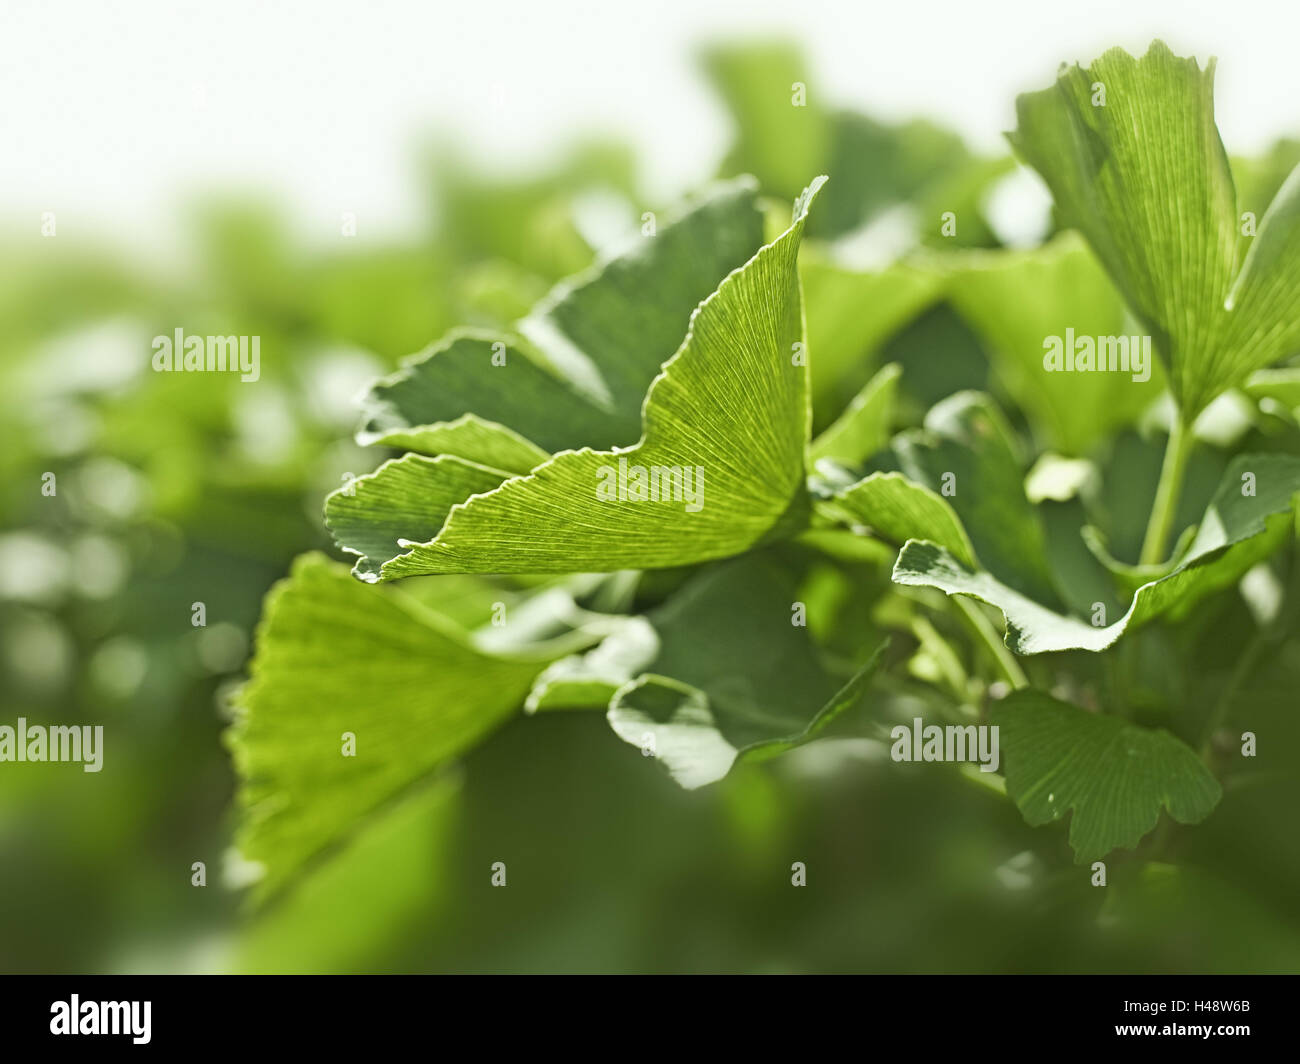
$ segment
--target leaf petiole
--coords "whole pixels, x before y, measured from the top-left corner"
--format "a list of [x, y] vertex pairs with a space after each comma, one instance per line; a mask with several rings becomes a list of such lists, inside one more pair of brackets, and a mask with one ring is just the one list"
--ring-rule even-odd
[[992, 659], [1001, 677], [1014, 689], [1028, 687], [1028, 680], [1013, 652], [1008, 648], [990, 620], [977, 603], [962, 595], [954, 595], [952, 600], [972, 631], [989, 651]]
[[1140, 555], [1140, 565], [1155, 565], [1165, 560], [1166, 547], [1172, 527], [1192, 446], [1193, 436], [1186, 418], [1180, 412], [1175, 415], [1167, 444], [1159, 480]]

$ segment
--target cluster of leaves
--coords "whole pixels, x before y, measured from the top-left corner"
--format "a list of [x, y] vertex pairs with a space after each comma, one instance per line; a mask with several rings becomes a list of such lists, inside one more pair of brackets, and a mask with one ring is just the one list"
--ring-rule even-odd
[[[104, 725], [110, 750], [102, 773], [0, 772], [2, 964], [14, 970], [102, 970], [132, 962], [166, 931], [165, 952], [148, 957], [151, 967], [190, 966], [182, 942], [233, 920], [233, 900], [225, 890], [175, 890], [194, 860], [206, 861], [214, 888], [228, 833], [225, 817], [234, 780], [220, 739], [226, 682], [244, 668], [264, 592], [302, 550], [329, 545], [318, 501], [350, 471], [366, 469], [367, 453], [345, 438], [355, 422], [355, 392], [429, 338], [461, 320], [484, 326], [508, 321], [558, 279], [588, 266], [594, 253], [565, 206], [584, 191], [633, 196], [630, 154], [617, 145], [579, 146], [548, 170], [493, 180], [442, 154], [427, 178], [431, 219], [394, 240], [373, 237], [363, 214], [356, 240], [329, 233], [323, 247], [306, 244], [273, 202], [241, 197], [204, 199], [182, 215], [183, 251], [164, 270], [134, 246], [129, 255], [60, 212], [57, 234], [47, 238], [27, 222], [4, 231], [0, 275], [0, 406], [7, 433], [0, 461], [0, 654], [4, 661], [3, 718]], [[150, 338], [178, 327], [191, 333], [250, 334], [262, 339], [261, 377], [254, 385], [220, 374], [150, 373]], [[502, 243], [502, 219], [527, 239]], [[206, 627], [193, 626], [195, 602], [204, 606]], [[49, 474], [56, 494], [41, 491]]]
[[[724, 168], [758, 175], [723, 179], [630, 246], [563, 281], [505, 326], [456, 329], [369, 389], [357, 442], [403, 452], [327, 498], [325, 521], [353, 571], [319, 553], [301, 557], [266, 602], [255, 661], [229, 738], [242, 780], [239, 850], [265, 868], [259, 894], [271, 896], [413, 786], [469, 752], [514, 714], [593, 710], [688, 790], [807, 743], [885, 736], [895, 722], [994, 723], [1002, 735], [1001, 789], [1032, 825], [1070, 818], [1069, 841], [1078, 862], [1137, 846], [1162, 816], [1194, 824], [1212, 813], [1238, 760], [1213, 743], [1236, 711], [1233, 683], [1205, 711], [1188, 711], [1150, 663], [1240, 593], [1252, 608], [1251, 661], [1289, 632], [1299, 460], [1300, 369], [1277, 364], [1300, 349], [1300, 174], [1292, 147], [1235, 175], [1214, 125], [1210, 73], [1155, 44], [1142, 59], [1115, 50], [1019, 101], [1014, 149], [1049, 185], [1062, 231], [1035, 250], [1003, 249], [979, 205], [1009, 161], [980, 159], [923, 123], [889, 128], [854, 115], [769, 101], [804, 79], [785, 50], [711, 54], [710, 68], [740, 117], [741, 134]], [[1046, 374], [1042, 339], [1070, 329], [1081, 335], [1151, 334], [1163, 367], [1144, 383], [1119, 373]], [[927, 228], [913, 256], [874, 272], [840, 265], [836, 247], [884, 207], [906, 202]], [[601, 470], [619, 464], [704, 470], [704, 506], [600, 498]], [[953, 210], [974, 247], [945, 248], [939, 213]], [[1240, 216], [1268, 199], [1257, 229], [1243, 236]], [[356, 757], [340, 757], [342, 734], [355, 737]], [[883, 155], [889, 187], [870, 178]]]

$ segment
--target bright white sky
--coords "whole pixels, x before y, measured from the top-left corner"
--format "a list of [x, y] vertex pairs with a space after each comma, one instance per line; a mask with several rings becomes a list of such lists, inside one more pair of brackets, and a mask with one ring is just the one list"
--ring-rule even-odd
[[313, 3], [0, 0], [0, 221], [38, 222], [41, 210], [58, 211], [60, 236], [81, 225], [142, 246], [167, 239], [183, 197], [201, 185], [243, 186], [279, 192], [305, 230], [336, 229], [339, 211], [356, 210], [364, 235], [397, 230], [420, 208], [410, 153], [418, 130], [449, 129], [473, 154], [506, 167], [529, 165], [578, 130], [613, 129], [638, 147], [655, 195], [665, 198], [710, 175], [727, 141], [726, 118], [692, 63], [692, 47], [713, 39], [788, 33], [804, 43], [818, 88], [832, 100], [893, 117], [926, 114], [955, 126], [979, 145], [994, 146], [1011, 121], [1015, 93], [1047, 85], [1061, 60], [1089, 59], [1113, 42], [1138, 50], [1157, 34], [1182, 53], [1218, 56], [1218, 121], [1230, 150], [1257, 150], [1282, 133], [1300, 134], [1300, 4], [1278, 0], [1000, 0], [936, 3], [919, 0], [646, 0], [463, 0], [420, 4], [383, 0]]

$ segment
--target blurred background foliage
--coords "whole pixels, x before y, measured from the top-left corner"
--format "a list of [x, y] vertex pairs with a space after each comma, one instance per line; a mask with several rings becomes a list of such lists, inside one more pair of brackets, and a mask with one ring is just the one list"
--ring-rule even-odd
[[[0, 642], [5, 676], [1, 719], [106, 725], [106, 770], [95, 776], [68, 764], [0, 767], [0, 968], [11, 971], [696, 970], [721, 971], [1053, 971], [1294, 970], [1300, 966], [1300, 781], [1299, 646], [1291, 639], [1263, 657], [1253, 652], [1259, 602], [1230, 588], [1181, 624], [1152, 626], [1107, 655], [1064, 654], [1047, 664], [1076, 700], [1119, 683], [1139, 718], [1196, 732], [1226, 692], [1248, 706], [1263, 752], [1205, 824], [1111, 856], [1111, 886], [1099, 891], [1071, 861], [1062, 826], [1031, 830], [1012, 805], [948, 765], [892, 765], [879, 743], [845, 737], [816, 744], [686, 793], [610, 736], [603, 715], [559, 713], [514, 720], [456, 769], [428, 782], [327, 857], [280, 902], [256, 913], [241, 901], [241, 866], [230, 856], [232, 772], [222, 741], [229, 688], [242, 677], [263, 595], [302, 550], [332, 549], [320, 517], [323, 494], [379, 461], [350, 442], [361, 387], [458, 324], [508, 327], [551, 287], [638, 228], [646, 209], [631, 151], [609, 139], [576, 144], [543, 173], [484, 173], [436, 138], [423, 158], [429, 219], [400, 243], [300, 242], [273, 203], [206, 199], [185, 220], [195, 253], [183, 268], [140, 261], [127, 250], [10, 228], [0, 262], [0, 404], [6, 425], [0, 546]], [[1127, 311], [1084, 244], [1054, 226], [1042, 196], [1008, 157], [984, 158], [927, 120], [891, 124], [826, 103], [795, 46], [766, 43], [710, 48], [700, 61], [735, 120], [719, 176], [753, 172], [777, 216], [815, 173], [831, 175], [802, 259], [817, 429], [825, 428], [883, 364], [900, 366], [898, 425], [917, 425], [933, 403], [965, 387], [991, 391], [1033, 449], [1092, 461], [1101, 485], [1089, 511], [1115, 558], [1135, 558], [1162, 455], [1160, 404], [1134, 406], [1104, 380], [1041, 387], [1041, 337], [1065, 320], [1095, 334], [1121, 332]], [[886, 595], [890, 557], [865, 552], [852, 583], [813, 563], [804, 589], [816, 635], [830, 653], [855, 654], [841, 633], [892, 632], [908, 666], [892, 697], [927, 714], [935, 697], [958, 701], [972, 661], [904, 599]], [[1230, 453], [1250, 448], [1300, 451], [1294, 403], [1266, 390], [1207, 410], [1183, 505], [1186, 524], [1198, 518]], [[261, 336], [261, 381], [150, 372], [150, 338], [182, 326], [190, 332]], [[1282, 141], [1265, 158], [1233, 158], [1243, 208], [1261, 211], [1300, 156], [1300, 141]], [[470, 579], [458, 598], [445, 578], [437, 605], [467, 625], [482, 621], [483, 587]], [[1076, 498], [1041, 503], [1050, 526], [1078, 532]], [[1255, 583], [1294, 587], [1289, 549]], [[660, 599], [672, 573], [643, 581], [638, 608]], [[489, 887], [489, 867], [508, 854], [510, 890]], [[809, 887], [790, 889], [790, 862], [808, 865]], [[207, 864], [207, 888], [190, 885], [194, 861]], [[205, 603], [207, 627], [191, 626], [192, 603]], [[56, 474], [57, 495], [41, 495], [44, 473]], [[807, 87], [807, 108], [790, 106], [798, 83]]]

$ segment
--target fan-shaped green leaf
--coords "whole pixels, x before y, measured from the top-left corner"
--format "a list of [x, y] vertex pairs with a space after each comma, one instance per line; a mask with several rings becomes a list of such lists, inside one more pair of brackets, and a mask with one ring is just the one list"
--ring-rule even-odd
[[[419, 528], [401, 538], [404, 552], [356, 570], [364, 580], [443, 572], [586, 572], [669, 567], [737, 554], [805, 523], [808, 506], [803, 483], [809, 424], [807, 374], [796, 263], [800, 236], [820, 179], [798, 201], [790, 228], [726, 279], [695, 311], [685, 340], [646, 395], [643, 440], [631, 449], [563, 451], [531, 472], [454, 507], [436, 537]], [[413, 509], [408, 483], [387, 492], [371, 486], [371, 504], [357, 515], [382, 527], [385, 542], [398, 521], [393, 515]], [[376, 482], [394, 474], [376, 474]]]
[[1026, 252], [971, 252], [956, 259], [948, 298], [985, 341], [1001, 382], [1028, 417], [1040, 445], [1071, 455], [1083, 455], [1117, 428], [1130, 423], [1161, 394], [1164, 374], [1150, 356], [1141, 374], [1105, 371], [1049, 372], [1044, 363], [1045, 341], [1050, 337], [1066, 338], [1068, 329], [1076, 336], [1123, 338], [1127, 351], [1130, 332], [1122, 300], [1089, 249], [1076, 237], [1066, 233], [1044, 248]]
[[1088, 67], [1065, 68], [1054, 88], [1018, 98], [1018, 128], [1011, 138], [1018, 152], [1046, 178], [1064, 222], [1082, 231], [1169, 363], [1171, 384], [1187, 418], [1194, 416], [1222, 391], [1241, 382], [1251, 372], [1291, 352], [1300, 338], [1297, 322], [1296, 179], [1281, 188], [1246, 255], [1246, 239], [1240, 231], [1232, 175], [1213, 117], [1213, 61], [1203, 71], [1193, 59], [1180, 59], [1159, 41], [1140, 60], [1113, 48]]
[[[544, 654], [508, 657], [482, 653], [457, 628], [396, 590], [366, 586], [350, 578], [346, 569], [314, 553], [297, 559], [290, 576], [268, 595], [250, 680], [237, 697], [237, 721], [228, 737], [242, 781], [239, 796], [244, 815], [237, 842], [243, 856], [266, 866], [259, 890], [266, 895], [281, 887], [306, 862], [348, 834], [363, 819], [416, 781], [472, 747], [521, 706], [534, 679], [550, 658]], [[344, 746], [353, 735], [354, 757]]]
[[1023, 690], [992, 706], [991, 719], [998, 728], [1008, 793], [1029, 823], [1036, 826], [1053, 822], [1072, 812], [1069, 839], [1078, 863], [1100, 858], [1119, 847], [1133, 848], [1156, 824], [1162, 807], [1179, 823], [1198, 823], [1212, 812], [1221, 796], [1221, 787], [1192, 750], [1168, 732], [1135, 726], [1116, 716], [1092, 713], [1032, 690]]

